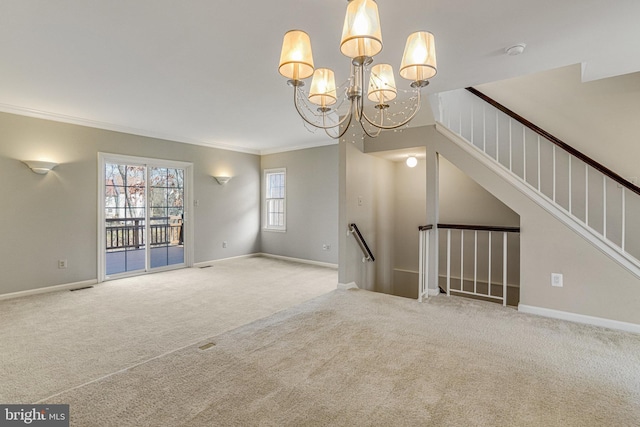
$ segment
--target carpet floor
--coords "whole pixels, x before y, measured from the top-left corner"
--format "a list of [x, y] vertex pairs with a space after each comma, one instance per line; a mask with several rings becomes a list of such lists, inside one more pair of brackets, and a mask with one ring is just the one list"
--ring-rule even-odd
[[527, 315], [490, 303], [446, 296], [431, 297], [426, 303], [359, 290], [337, 290], [254, 322], [57, 395], [46, 403], [70, 403], [72, 425], [83, 426], [416, 426], [640, 426], [640, 339], [638, 335]]
[[71, 292], [64, 291], [0, 301], [0, 403], [33, 403], [83, 384], [195, 343], [204, 338], [236, 328], [336, 289], [338, 270], [262, 257], [223, 260], [211, 267], [183, 269], [106, 282], [89, 289]]
[[208, 269], [187, 269], [108, 282], [87, 290], [46, 294], [0, 302], [0, 403], [69, 403], [72, 426], [415, 426], [640, 426], [640, 335], [522, 314], [496, 304], [442, 295], [422, 302], [359, 290], [335, 290], [337, 275], [335, 270], [262, 258], [223, 261]]

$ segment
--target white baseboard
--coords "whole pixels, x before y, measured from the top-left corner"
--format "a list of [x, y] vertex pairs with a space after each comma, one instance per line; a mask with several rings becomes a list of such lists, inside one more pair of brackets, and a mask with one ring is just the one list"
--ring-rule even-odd
[[193, 264], [194, 269], [195, 268], [200, 268], [210, 266], [220, 262], [237, 259], [249, 258], [262, 256], [262, 254], [260, 253], [251, 253], [253, 254], [249, 254], [232, 257], [225, 258], [207, 261], [198, 262]]
[[0, 294], [0, 301], [5, 300], [52, 292], [75, 289], [91, 286], [97, 284], [97, 279], [92, 279], [83, 281], [65, 284], [51, 286], [16, 292], [4, 294]]
[[413, 274], [418, 275], [419, 273], [418, 271], [403, 269], [397, 268], [393, 268], [393, 271], [397, 271], [400, 272]]
[[259, 256], [267, 257], [268, 258], [279, 259], [294, 262], [307, 264], [336, 269], [338, 268], [338, 264], [327, 263], [311, 260], [296, 258], [284, 256], [265, 253], [260, 253]]
[[518, 311], [525, 313], [580, 323], [612, 329], [636, 333], [640, 333], [640, 324], [636, 324], [580, 314], [539, 307], [520, 304], [518, 306]]
[[316, 261], [304, 259], [283, 256], [265, 253], [254, 253], [250, 254], [237, 256], [195, 263], [194, 262], [193, 267], [200, 268], [213, 265], [217, 263], [232, 260], [245, 258], [260, 257], [264, 257], [289, 261], [294, 262], [307, 264], [336, 269], [338, 268], [338, 264], [327, 263]]
[[350, 283], [343, 284], [345, 283], [339, 283], [338, 282], [337, 289], [341, 290], [358, 289], [360, 289], [359, 288], [355, 282], [350, 282]]

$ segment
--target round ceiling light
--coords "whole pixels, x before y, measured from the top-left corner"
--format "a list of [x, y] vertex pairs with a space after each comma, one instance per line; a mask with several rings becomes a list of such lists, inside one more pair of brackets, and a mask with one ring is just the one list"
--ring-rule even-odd
[[415, 156], [411, 156], [406, 159], [406, 165], [411, 168], [415, 167], [416, 166], [418, 162], [416, 157]]

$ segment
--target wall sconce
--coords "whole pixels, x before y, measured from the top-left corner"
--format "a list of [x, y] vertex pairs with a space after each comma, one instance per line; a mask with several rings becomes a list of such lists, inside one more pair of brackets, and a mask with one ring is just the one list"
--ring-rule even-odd
[[415, 156], [411, 156], [406, 159], [406, 165], [411, 168], [415, 167], [416, 166], [418, 162], [416, 157]]
[[59, 165], [54, 162], [41, 161], [31, 160], [26, 160], [22, 162], [24, 163], [35, 173], [43, 175], [47, 174], [51, 170]]
[[230, 181], [232, 177], [228, 176], [214, 176], [213, 178], [221, 185], [223, 185]]

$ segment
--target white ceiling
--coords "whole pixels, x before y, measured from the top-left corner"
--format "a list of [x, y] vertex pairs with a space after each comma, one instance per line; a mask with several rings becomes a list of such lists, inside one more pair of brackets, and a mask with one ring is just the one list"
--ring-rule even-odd
[[[288, 29], [305, 29], [311, 35], [315, 65], [334, 68], [338, 82], [347, 79], [348, 59], [341, 55], [338, 48], [346, 6], [346, 0], [277, 0], [273, 1], [195, 0], [180, 2], [172, 0], [1, 0], [0, 5], [0, 110], [132, 133], [256, 153], [264, 153], [331, 143], [324, 134], [308, 132], [291, 106], [291, 90], [277, 71], [282, 36]], [[583, 79], [591, 80], [640, 70], [640, 0], [565, 0], [378, 0], [385, 49], [375, 60], [389, 62], [397, 68], [408, 33], [423, 29], [435, 33], [439, 72], [425, 92], [429, 93], [484, 83], [583, 62]], [[527, 43], [525, 54], [515, 57], [506, 56], [503, 48], [519, 42]]]

